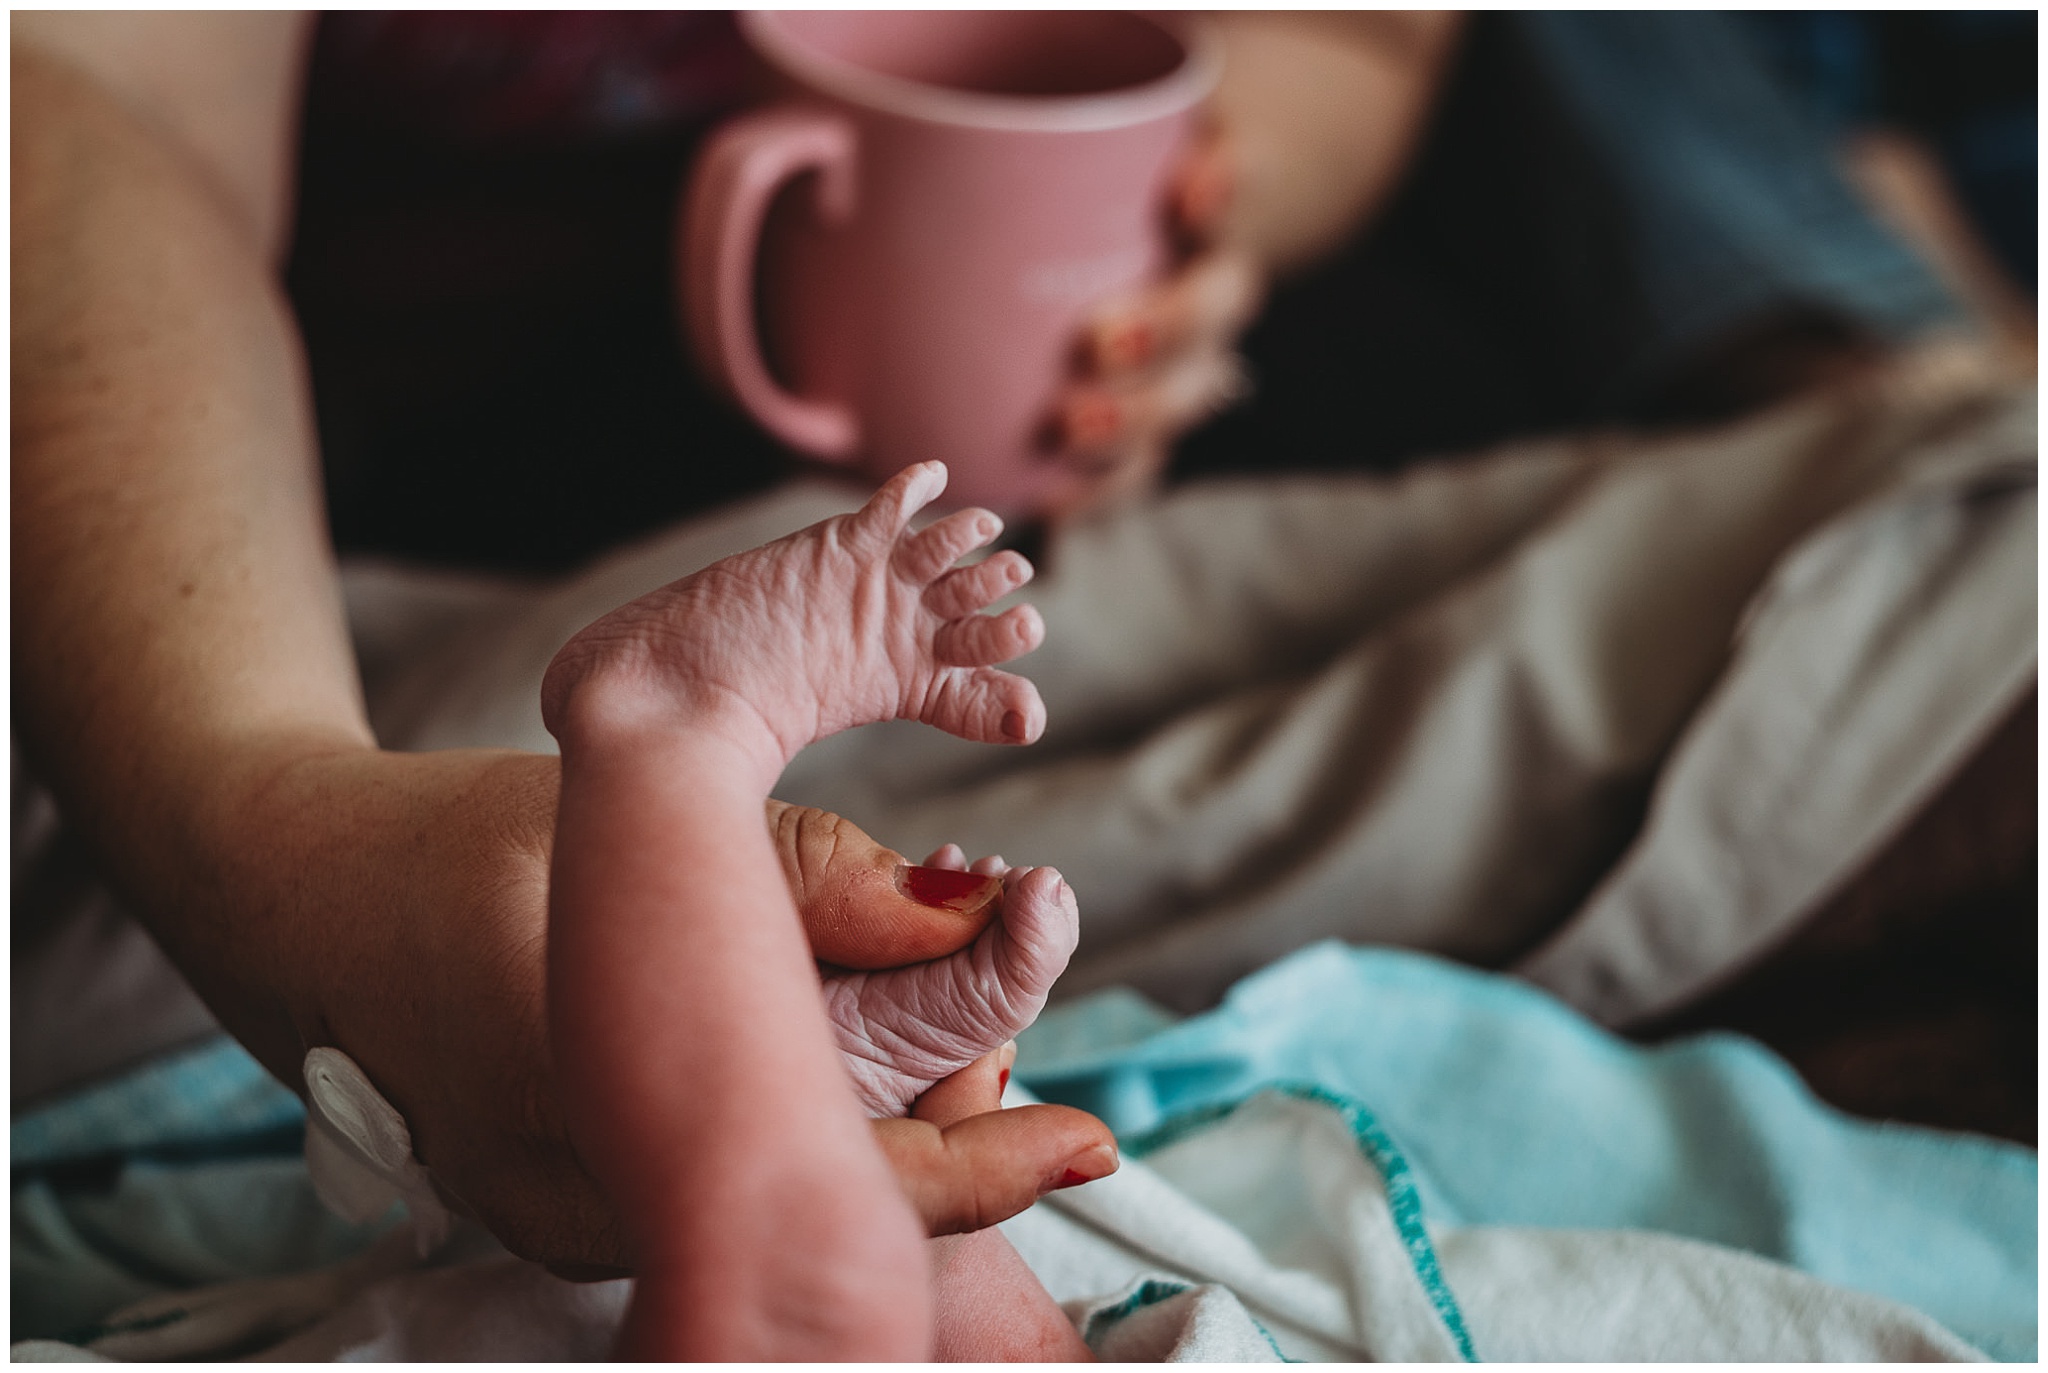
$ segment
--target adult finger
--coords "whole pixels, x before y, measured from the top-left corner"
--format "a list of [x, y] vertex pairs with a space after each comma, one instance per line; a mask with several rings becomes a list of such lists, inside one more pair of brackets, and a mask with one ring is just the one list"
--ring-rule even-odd
[[1227, 213], [1236, 194], [1238, 175], [1237, 146], [1222, 126], [1211, 120], [1200, 129], [1182, 156], [1169, 187], [1168, 208], [1170, 226], [1182, 243], [1196, 248], [1215, 243], [1223, 231]]
[[1105, 452], [1063, 454], [1059, 460], [1074, 477], [1045, 510], [1047, 520], [1056, 526], [1083, 515], [1101, 512], [1140, 498], [1160, 486], [1171, 455], [1171, 441], [1163, 436], [1154, 436], [1148, 440]]
[[840, 967], [859, 969], [892, 968], [945, 956], [971, 944], [999, 911], [1003, 887], [997, 878], [941, 866], [914, 866], [843, 818], [825, 811], [769, 800], [766, 810], [770, 833], [815, 958]]
[[1064, 1106], [1034, 1105], [972, 1115], [943, 1127], [915, 1117], [871, 1122], [878, 1142], [895, 1170], [900, 1184], [932, 1236], [980, 1230], [1025, 1210], [1045, 1193], [1091, 1181], [1115, 1171], [1118, 1162], [1114, 1141], [1106, 1126], [1087, 1113]]
[[933, 1085], [913, 1104], [911, 1116], [942, 1128], [976, 1115], [1000, 1109], [1002, 1093], [1006, 1088], [1016, 1056], [1016, 1045], [1013, 1039]]
[[1102, 310], [1084, 329], [1081, 366], [1083, 376], [1105, 379], [1134, 375], [1178, 355], [1211, 344], [1219, 346], [1239, 335], [1259, 309], [1264, 293], [1262, 276], [1250, 255], [1235, 249], [1212, 249], [1187, 262], [1161, 282]]
[[1095, 478], [1135, 465], [1137, 455], [1151, 452], [1211, 416], [1249, 396], [1253, 381], [1242, 359], [1218, 346], [1181, 353], [1142, 376], [1111, 382], [1086, 382], [1070, 387], [1059, 403], [1059, 426], [1064, 442], [1060, 462]]

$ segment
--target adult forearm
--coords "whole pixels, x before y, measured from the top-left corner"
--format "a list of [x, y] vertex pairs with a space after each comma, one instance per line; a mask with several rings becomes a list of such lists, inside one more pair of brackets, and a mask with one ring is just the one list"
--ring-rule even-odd
[[16, 727], [21, 743], [128, 895], [199, 981], [214, 947], [247, 934], [219, 928], [228, 913], [246, 911], [240, 862], [269, 839], [253, 798], [295, 758], [369, 746], [322, 516], [307, 388], [296, 330], [275, 283], [262, 230], [190, 151], [73, 66], [17, 43], [13, 69], [13, 595]]
[[1421, 138], [1462, 27], [1457, 12], [1272, 12], [1219, 13], [1213, 20], [1223, 48], [1226, 68], [1214, 102], [1217, 120], [1231, 142], [1239, 183], [1226, 218], [1224, 241], [1250, 250], [1271, 271], [1284, 274], [1336, 249], [1378, 211], [1398, 184]]

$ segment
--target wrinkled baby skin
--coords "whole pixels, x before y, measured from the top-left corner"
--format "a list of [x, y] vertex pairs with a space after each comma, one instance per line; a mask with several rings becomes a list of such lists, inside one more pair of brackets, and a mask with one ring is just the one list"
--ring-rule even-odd
[[[872, 1116], [900, 1116], [930, 1087], [1011, 1040], [1034, 1021], [1078, 942], [1078, 907], [1072, 891], [1051, 868], [1012, 868], [995, 856], [968, 865], [952, 844], [932, 855], [905, 880], [906, 861], [836, 814], [770, 801], [769, 826], [821, 971], [826, 1010], [862, 1107]], [[940, 906], [909, 894], [919, 888], [945, 894]]]
[[876, 1116], [900, 1116], [930, 1087], [1010, 1040], [1034, 1022], [1078, 942], [1078, 909], [1074, 894], [1053, 868], [1010, 868], [998, 857], [977, 862], [973, 871], [1002, 880], [1001, 910], [968, 947], [945, 957], [906, 967], [866, 971], [829, 971], [824, 980], [825, 1008], [863, 1109]]
[[1003, 523], [986, 509], [959, 510], [911, 533], [908, 522], [945, 489], [945, 464], [927, 461], [898, 473], [860, 509], [720, 562], [622, 606], [579, 632], [557, 653], [542, 682], [543, 716], [551, 732], [568, 744], [580, 726], [659, 726], [715, 732], [761, 766], [762, 793], [800, 747], [843, 730], [879, 720], [914, 719], [976, 742], [1033, 742], [1045, 728], [1043, 704], [1030, 682], [993, 666], [1032, 651], [1044, 637], [1036, 609], [1020, 604], [993, 616], [977, 613], [1030, 579], [1030, 563], [1009, 550], [962, 568], [953, 564], [998, 536]]

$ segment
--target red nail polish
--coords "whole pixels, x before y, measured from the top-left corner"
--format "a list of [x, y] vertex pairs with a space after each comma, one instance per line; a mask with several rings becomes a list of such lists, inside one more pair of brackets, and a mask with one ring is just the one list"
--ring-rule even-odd
[[1012, 710], [1005, 713], [1002, 723], [1004, 737], [1020, 742], [1026, 741], [1028, 734], [1028, 728], [1026, 719], [1022, 712]]
[[1087, 448], [1103, 445], [1113, 438], [1121, 427], [1120, 409], [1116, 401], [1104, 395], [1085, 395], [1069, 405], [1067, 416], [1067, 436], [1070, 447]]
[[1150, 324], [1141, 320], [1131, 320], [1113, 329], [1108, 340], [1106, 365], [1115, 369], [1137, 368], [1150, 360], [1156, 347], [1156, 333]]
[[[1046, 1190], [1056, 1190], [1081, 1185], [1107, 1176], [1117, 1170], [1118, 1158], [1114, 1145], [1103, 1143], [1086, 1150], [1073, 1158], [1060, 1175]], [[1073, 1165], [1088, 1164], [1087, 1170]]]
[[1229, 205], [1235, 190], [1233, 179], [1228, 171], [1219, 171], [1206, 179], [1202, 201], [1203, 227], [1213, 227], [1223, 216]]
[[999, 1085], [999, 1094], [1006, 1089], [1011, 1076], [1011, 1069], [1004, 1069], [999, 1072], [998, 1087]]
[[961, 912], [977, 910], [1000, 896], [1001, 880], [964, 871], [914, 865], [906, 865], [898, 869], [897, 882], [899, 890], [924, 905]]
[[1235, 175], [1228, 161], [1211, 157], [1183, 182], [1179, 209], [1186, 227], [1203, 235], [1216, 229], [1235, 193]]

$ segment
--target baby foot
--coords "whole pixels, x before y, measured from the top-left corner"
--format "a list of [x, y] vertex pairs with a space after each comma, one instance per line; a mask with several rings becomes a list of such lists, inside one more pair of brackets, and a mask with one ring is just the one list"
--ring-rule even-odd
[[1035, 649], [1044, 629], [1035, 609], [1019, 605], [992, 617], [977, 612], [1030, 579], [1030, 564], [1009, 550], [964, 569], [953, 564], [1001, 533], [1001, 520], [983, 509], [957, 511], [912, 534], [907, 525], [946, 485], [945, 465], [929, 461], [898, 472], [858, 512], [829, 519], [770, 544], [721, 561], [614, 611], [577, 633], [552, 661], [542, 687], [544, 718], [558, 738], [586, 702], [613, 722], [622, 718], [719, 730], [760, 760], [771, 776], [802, 746], [843, 729], [886, 719], [914, 718], [974, 741], [1029, 743], [1044, 730], [1044, 707], [1030, 682], [993, 666]]
[[812, 950], [820, 963], [828, 1016], [859, 1098], [872, 1115], [900, 1116], [926, 1089], [1011, 1039], [1034, 1019], [1078, 939], [1078, 921], [1071, 894], [1051, 869], [1010, 869], [997, 857], [969, 866], [958, 847], [949, 844], [915, 867], [839, 815], [769, 800], [768, 826]]
[[[1053, 868], [1010, 868], [998, 857], [977, 862], [971, 871], [1003, 879], [1001, 914], [967, 947], [938, 960], [901, 968], [827, 973], [823, 987], [827, 1013], [861, 1103], [874, 1116], [901, 1116], [926, 1089], [1015, 1037], [1035, 1020], [1078, 942], [1078, 909], [1073, 893]], [[951, 868], [963, 867], [958, 850], [949, 846], [929, 862]]]

